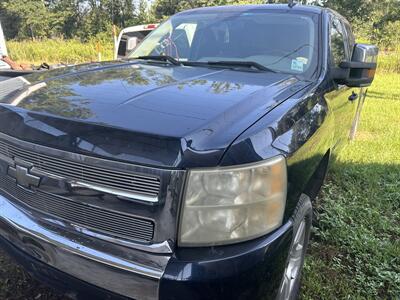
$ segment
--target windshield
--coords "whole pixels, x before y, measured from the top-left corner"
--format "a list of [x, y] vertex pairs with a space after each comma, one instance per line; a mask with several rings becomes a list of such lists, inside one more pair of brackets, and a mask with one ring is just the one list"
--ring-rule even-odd
[[255, 62], [269, 69], [280, 72], [309, 75], [315, 73], [317, 61], [316, 36], [317, 16], [292, 13], [282, 13], [260, 10], [242, 12], [201, 12], [181, 14], [172, 17], [155, 30], [129, 55], [130, 57], [168, 55], [181, 62], [201, 62], [238, 61]]

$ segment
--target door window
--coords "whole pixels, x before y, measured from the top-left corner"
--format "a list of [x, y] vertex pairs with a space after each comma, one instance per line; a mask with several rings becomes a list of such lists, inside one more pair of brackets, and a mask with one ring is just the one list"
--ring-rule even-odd
[[347, 38], [347, 47], [349, 55], [349, 57], [352, 57], [352, 55], [355, 43], [355, 39], [351, 26], [347, 21], [343, 21], [343, 27], [345, 31]]
[[342, 25], [338, 19], [334, 18], [333, 19], [331, 23], [330, 36], [330, 40], [331, 58], [333, 65], [337, 67], [343, 60], [346, 60], [346, 54], [345, 47], [344, 34]]

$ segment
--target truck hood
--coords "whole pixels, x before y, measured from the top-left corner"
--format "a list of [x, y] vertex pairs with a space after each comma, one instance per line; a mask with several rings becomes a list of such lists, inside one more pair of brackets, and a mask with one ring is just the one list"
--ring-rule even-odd
[[4, 81], [0, 89], [0, 119], [0, 131], [17, 138], [68, 151], [76, 152], [158, 167], [179, 168], [214, 166], [218, 164], [224, 152], [234, 140], [238, 136], [274, 107], [309, 84], [290, 75], [268, 72], [248, 72], [224, 69], [196, 67], [172, 66], [135, 61], [84, 65], [37, 74], [15, 79], [6, 83], [7, 87], [4, 92]]

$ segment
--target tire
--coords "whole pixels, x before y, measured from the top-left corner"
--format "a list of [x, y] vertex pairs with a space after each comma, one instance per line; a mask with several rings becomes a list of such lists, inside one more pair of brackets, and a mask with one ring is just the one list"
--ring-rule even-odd
[[304, 259], [307, 249], [309, 241], [313, 214], [312, 206], [310, 198], [306, 195], [302, 193], [292, 218], [293, 226], [293, 235], [285, 270], [281, 282], [281, 284], [277, 298], [279, 300], [294, 300], [298, 298], [299, 294], [301, 277], [301, 273], [304, 263]]

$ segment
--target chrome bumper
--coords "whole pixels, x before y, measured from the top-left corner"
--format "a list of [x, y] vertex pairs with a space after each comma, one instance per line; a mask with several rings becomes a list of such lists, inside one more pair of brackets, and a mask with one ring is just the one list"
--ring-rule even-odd
[[0, 195], [0, 235], [22, 251], [51, 266], [63, 272], [86, 282], [118, 294], [136, 299], [158, 299], [159, 283], [170, 257], [167, 253], [160, 254], [156, 253], [149, 248], [149, 252], [135, 249], [125, 246], [103, 241], [77, 232], [75, 233], [40, 221], [36, 215], [14, 205], [6, 198]]

